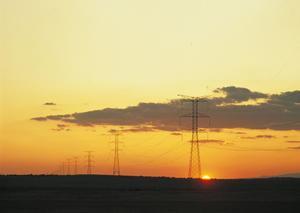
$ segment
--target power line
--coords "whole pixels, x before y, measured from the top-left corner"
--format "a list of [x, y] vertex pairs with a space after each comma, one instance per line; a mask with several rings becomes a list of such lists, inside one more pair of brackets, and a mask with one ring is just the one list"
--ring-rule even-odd
[[174, 143], [174, 146], [172, 146], [167, 150], [162, 153], [160, 153], [160, 154], [153, 157], [149, 160], [145, 162], [136, 164], [134, 165], [136, 166], [149, 164], [158, 160], [159, 159], [160, 159], [170, 153], [176, 150], [176, 151], [181, 149], [178, 149], [178, 144]]
[[147, 149], [143, 149], [143, 152], [140, 152], [138, 155], [138, 156], [145, 157], [145, 154], [150, 151], [150, 152], [153, 151], [154, 148], [157, 149], [157, 147], [161, 146], [161, 145], [164, 139], [165, 140], [167, 136], [166, 134], [165, 136], [164, 136], [159, 140], [157, 141], [153, 144], [148, 144], [148, 145]]

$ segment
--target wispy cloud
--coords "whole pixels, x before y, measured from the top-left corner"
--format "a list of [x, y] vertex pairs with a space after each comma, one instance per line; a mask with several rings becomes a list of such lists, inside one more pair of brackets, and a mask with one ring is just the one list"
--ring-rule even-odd
[[287, 140], [289, 141], [285, 141], [288, 143], [300, 143], [300, 140]]
[[265, 134], [266, 135], [262, 135], [250, 136], [242, 136], [241, 139], [262, 139], [260, 138], [268, 139], [272, 139], [277, 137], [273, 135], [269, 135]]
[[267, 139], [276, 138], [276, 136], [272, 135], [257, 135], [256, 138], [266, 138]]
[[139, 132], [149, 132], [154, 131], [156, 130], [152, 128], [154, 127], [148, 126], [132, 126], [134, 127], [126, 128], [122, 127], [118, 129], [112, 129], [108, 131], [112, 133], [115, 132], [130, 132], [134, 133]]
[[56, 131], [70, 131], [69, 125], [63, 124], [57, 124], [57, 128], [54, 128], [51, 130]]
[[236, 131], [238, 132], [234, 132], [232, 133], [241, 135], [248, 134], [246, 132]]
[[224, 130], [221, 128], [210, 128], [209, 131], [212, 132], [222, 132]]
[[298, 147], [289, 147], [289, 149], [300, 150], [300, 146], [296, 146]]
[[243, 136], [239, 138], [243, 139], [258, 139], [256, 137], [252, 136]]
[[221, 144], [225, 142], [224, 140], [210, 139], [205, 139], [203, 140], [199, 140], [201, 144], [202, 143], [216, 143]]
[[177, 136], [181, 136], [183, 134], [179, 132], [171, 132], [171, 135]]

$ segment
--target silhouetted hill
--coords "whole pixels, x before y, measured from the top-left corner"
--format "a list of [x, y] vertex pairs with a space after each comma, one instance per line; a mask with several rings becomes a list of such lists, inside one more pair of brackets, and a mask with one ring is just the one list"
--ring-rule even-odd
[[274, 177], [287, 177], [296, 178], [300, 178], [300, 173], [286, 173], [288, 174], [283, 174], [277, 175]]

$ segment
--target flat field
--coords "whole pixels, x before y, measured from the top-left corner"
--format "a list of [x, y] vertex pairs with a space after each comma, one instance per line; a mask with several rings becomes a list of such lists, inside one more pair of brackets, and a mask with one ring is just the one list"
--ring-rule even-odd
[[292, 178], [248, 179], [216, 180], [202, 181], [193, 179], [152, 177], [108, 176], [101, 175], [43, 176], [11, 176], [0, 176], [0, 212], [3, 213], [39, 212], [44, 213], [67, 213], [72, 212], [77, 213], [90, 212], [94, 213], [109, 212], [224, 212], [300, 212], [300, 179]]

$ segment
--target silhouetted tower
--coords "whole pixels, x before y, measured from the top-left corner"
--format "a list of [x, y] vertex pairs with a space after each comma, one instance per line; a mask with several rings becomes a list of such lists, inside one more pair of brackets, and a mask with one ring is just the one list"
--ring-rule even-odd
[[86, 151], [87, 153], [87, 174], [90, 174], [88, 175], [92, 174], [92, 169], [94, 160], [93, 162], [92, 158], [93, 160], [92, 152], [94, 151]]
[[74, 157], [74, 174], [77, 175], [78, 171], [78, 157]]
[[67, 175], [70, 175], [71, 173], [71, 159], [67, 159]]
[[178, 95], [184, 98], [181, 100], [185, 102], [190, 102], [192, 105], [192, 113], [187, 115], [183, 115], [182, 117], [187, 117], [191, 118], [192, 122], [192, 138], [190, 142], [191, 143], [190, 150], [189, 166], [188, 173], [188, 177], [191, 178], [201, 178], [201, 170], [200, 149], [200, 145], [198, 127], [199, 129], [199, 118], [209, 118], [209, 116], [202, 113], [199, 113], [199, 103], [207, 103], [207, 100], [203, 98], [197, 97], [191, 97], [182, 95]]
[[113, 132], [114, 138], [114, 158], [113, 171], [113, 175], [120, 175], [120, 168], [119, 151], [119, 137], [120, 133], [119, 132], [115, 132], [114, 134]]
[[62, 169], [61, 172], [62, 170], [62, 175], [65, 175], [65, 162], [62, 162]]

